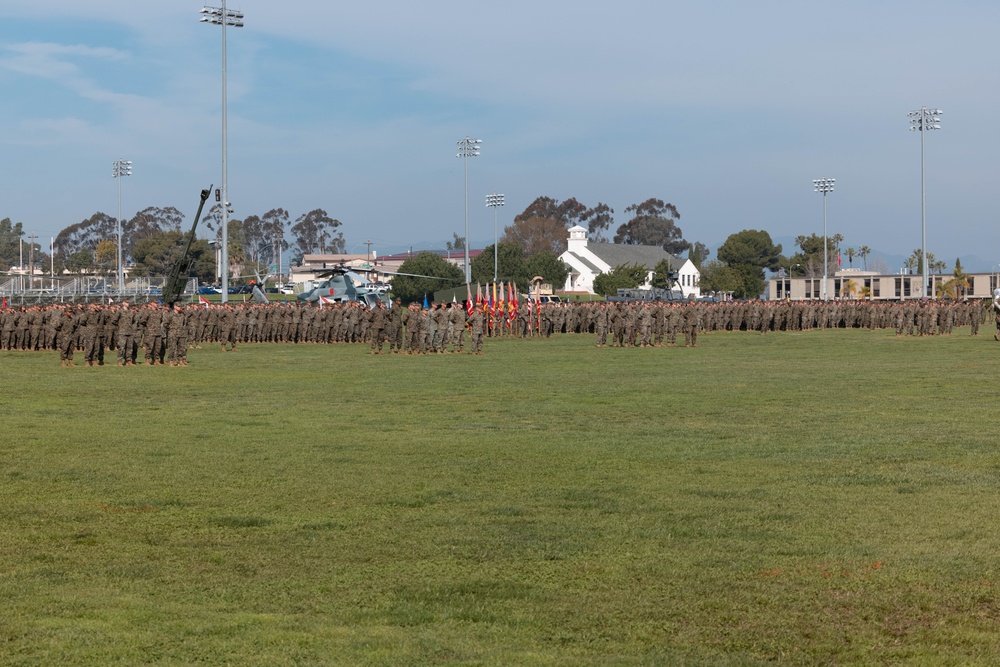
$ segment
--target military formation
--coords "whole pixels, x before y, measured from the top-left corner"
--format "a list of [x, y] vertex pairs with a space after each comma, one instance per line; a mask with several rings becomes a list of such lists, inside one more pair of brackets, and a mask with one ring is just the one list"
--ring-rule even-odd
[[89, 366], [104, 365], [106, 352], [117, 353], [117, 364], [124, 366], [138, 364], [140, 349], [144, 354], [142, 361], [150, 365], [186, 366], [189, 343], [189, 309], [179, 305], [172, 307], [159, 304], [149, 304], [139, 307], [123, 302], [116, 305], [100, 305], [96, 304], [33, 306], [0, 309], [0, 350], [58, 350], [62, 366], [76, 366], [74, 358], [82, 354], [82, 362]]
[[[990, 311], [989, 304], [977, 301], [959, 302], [774, 302], [756, 301], [709, 303], [685, 302], [586, 302], [543, 304], [528, 302], [496, 308], [481, 303], [468, 309], [461, 303], [404, 306], [399, 302], [370, 308], [360, 303], [335, 303], [313, 308], [296, 302], [264, 304], [249, 303], [165, 305], [152, 303], [138, 306], [127, 303], [34, 305], [0, 309], [0, 350], [58, 350], [62, 365], [75, 366], [74, 358], [89, 366], [105, 364], [105, 352], [115, 353], [118, 365], [187, 365], [187, 349], [215, 343], [232, 352], [245, 343], [337, 344], [369, 344], [371, 354], [482, 353], [484, 338], [549, 336], [564, 334], [595, 334], [597, 347], [659, 347], [680, 345], [697, 348], [699, 332], [742, 331], [761, 333], [836, 328], [893, 329], [898, 336], [949, 335], [955, 327], [969, 326], [975, 336]], [[1000, 313], [995, 337], [1000, 339]]]
[[[705, 302], [667, 302], [647, 301], [544, 304], [538, 311], [537, 333], [546, 336], [561, 333], [587, 333], [597, 335], [597, 346], [648, 347], [684, 345], [695, 348], [699, 332], [742, 331], [764, 334], [777, 331], [805, 331], [817, 329], [892, 329], [898, 335], [950, 335], [955, 327], [970, 326], [972, 336], [977, 334], [989, 311], [989, 304], [979, 301], [951, 302], [923, 301], [890, 302], [832, 301], [779, 302], [752, 300], [711, 303]], [[528, 331], [527, 324], [519, 331]]]
[[676, 344], [679, 332], [685, 335], [685, 344], [695, 345], [698, 331], [746, 331], [764, 334], [777, 331], [807, 331], [817, 329], [891, 329], [898, 335], [923, 336], [952, 334], [954, 327], [969, 326], [972, 335], [976, 336], [989, 311], [989, 304], [975, 300], [959, 302], [917, 301], [893, 302], [841, 301], [821, 302], [817, 301], [781, 302], [752, 300], [711, 303], [702, 302], [694, 303], [630, 302], [565, 305], [551, 317], [554, 332], [596, 332], [599, 346], [606, 344], [606, 336], [613, 333], [613, 344], [627, 346]]
[[0, 350], [58, 350], [62, 366], [75, 366], [79, 360], [89, 366], [104, 365], [106, 353], [116, 353], [118, 365], [127, 366], [137, 364], [187, 366], [187, 350], [217, 343], [226, 351], [235, 351], [243, 343], [368, 343], [372, 354], [395, 353], [412, 354], [458, 352], [482, 353], [482, 342], [487, 333], [488, 316], [479, 309], [469, 314], [461, 304], [437, 304], [433, 308], [405, 307], [398, 300], [393, 304], [369, 308], [360, 303], [335, 303], [313, 308], [296, 302], [265, 304], [247, 303], [206, 305], [196, 304], [176, 304], [172, 307], [153, 303], [137, 306], [124, 302], [116, 304], [62, 304], [0, 308]]

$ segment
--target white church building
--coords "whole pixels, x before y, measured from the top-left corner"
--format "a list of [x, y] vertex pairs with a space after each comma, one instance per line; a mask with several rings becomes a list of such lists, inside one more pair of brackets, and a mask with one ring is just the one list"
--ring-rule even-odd
[[619, 265], [639, 265], [647, 268], [647, 278], [642, 288], [650, 289], [655, 267], [663, 260], [668, 259], [672, 268], [678, 272], [678, 284], [685, 297], [700, 297], [699, 279], [701, 273], [689, 259], [682, 259], [672, 255], [659, 246], [614, 244], [606, 243], [588, 243], [587, 230], [581, 226], [575, 226], [569, 229], [568, 249], [559, 257], [571, 269], [563, 291], [594, 293], [593, 285], [597, 275], [610, 272]]

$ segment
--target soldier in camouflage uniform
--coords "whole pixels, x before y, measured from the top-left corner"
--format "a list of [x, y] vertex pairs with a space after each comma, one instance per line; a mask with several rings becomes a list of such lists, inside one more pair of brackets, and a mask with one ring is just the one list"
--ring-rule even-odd
[[449, 314], [448, 320], [450, 329], [449, 337], [452, 344], [452, 353], [460, 353], [464, 351], [464, 341], [466, 326], [466, 320], [467, 310], [461, 305], [453, 304]]
[[597, 340], [596, 347], [606, 347], [608, 329], [610, 325], [610, 317], [608, 311], [608, 307], [606, 302], [602, 302], [599, 306], [595, 320], [595, 328]]
[[70, 366], [74, 366], [73, 359], [74, 348], [76, 341], [76, 320], [73, 311], [71, 307], [67, 307], [60, 310], [55, 319], [55, 325], [57, 332], [56, 340], [59, 347], [61, 365]]
[[700, 313], [696, 304], [690, 304], [685, 307], [684, 320], [684, 325], [685, 347], [697, 347], [697, 337], [700, 324]]
[[135, 365], [138, 347], [136, 339], [135, 320], [135, 313], [131, 310], [127, 301], [121, 303], [121, 307], [118, 317], [116, 338], [117, 346], [117, 360], [119, 366], [130, 365]]
[[375, 305], [371, 312], [370, 330], [371, 332], [371, 341], [370, 354], [375, 354], [377, 349], [378, 354], [383, 354], [382, 348], [386, 335], [388, 322], [387, 311], [380, 300]]
[[145, 351], [145, 361], [147, 365], [163, 364], [163, 312], [154, 304], [149, 304], [146, 308], [145, 319], [145, 326], [143, 334], [143, 340]]
[[485, 322], [485, 316], [481, 309], [477, 308], [469, 319], [471, 330], [470, 352], [478, 355], [482, 354], [482, 350]]

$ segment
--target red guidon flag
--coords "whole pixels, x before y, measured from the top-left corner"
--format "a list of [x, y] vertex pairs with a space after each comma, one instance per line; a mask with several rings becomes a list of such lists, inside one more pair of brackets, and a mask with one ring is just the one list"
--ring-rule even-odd
[[517, 316], [518, 304], [516, 289], [516, 284], [512, 286], [509, 282], [508, 285], [508, 326], [512, 323]]

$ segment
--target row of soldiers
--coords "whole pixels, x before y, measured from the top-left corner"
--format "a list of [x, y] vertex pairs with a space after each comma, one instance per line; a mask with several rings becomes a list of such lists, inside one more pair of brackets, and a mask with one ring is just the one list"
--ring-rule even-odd
[[140, 348], [145, 351], [144, 361], [150, 365], [169, 363], [174, 366], [187, 365], [188, 333], [187, 310], [179, 304], [173, 307], [152, 303], [138, 308], [124, 302], [117, 305], [82, 304], [39, 306], [0, 309], [0, 350], [57, 350], [63, 366], [74, 366], [74, 352], [81, 352], [87, 366], [105, 365], [105, 350], [117, 351], [118, 365], [136, 365]]
[[481, 353], [484, 337], [521, 337], [581, 333], [596, 334], [598, 345], [629, 346], [674, 346], [682, 333], [686, 345], [697, 345], [698, 331], [800, 331], [829, 328], [894, 329], [897, 335], [949, 334], [957, 326], [970, 326], [974, 336], [985, 319], [990, 304], [978, 301], [958, 302], [909, 301], [905, 302], [772, 302], [758, 301], [711, 303], [677, 302], [584, 302], [553, 304], [523, 303], [514, 308], [492, 310], [480, 305], [468, 311], [462, 303], [404, 306], [399, 301], [370, 308], [360, 303], [336, 303], [314, 308], [300, 303], [188, 305], [164, 306], [159, 304], [43, 305], [0, 309], [0, 349], [59, 350], [63, 364], [73, 365], [73, 351], [82, 351], [88, 364], [103, 364], [105, 349], [117, 350], [120, 365], [136, 364], [138, 349], [144, 349], [146, 364], [186, 365], [186, 349], [213, 342], [233, 351], [241, 343], [370, 343], [372, 355], [383, 351], [383, 346], [396, 353], [463, 352], [468, 344], [470, 352]]
[[197, 305], [193, 304], [168, 306], [154, 303], [138, 306], [123, 302], [116, 304], [54, 304], [0, 309], [0, 350], [59, 350], [62, 365], [74, 366], [74, 352], [81, 352], [87, 365], [104, 365], [105, 350], [116, 350], [119, 365], [136, 365], [140, 348], [145, 351], [146, 364], [187, 365], [187, 349], [207, 343], [221, 344], [223, 350], [236, 350], [239, 343], [347, 343], [370, 342], [372, 354], [381, 353], [386, 344], [390, 352], [426, 353], [447, 351], [464, 352], [468, 340], [470, 352], [480, 354], [488, 319], [480, 309], [468, 314], [460, 304], [436, 305], [432, 308], [403, 307], [399, 300], [389, 306], [379, 303], [373, 308], [353, 302], [311, 307], [297, 303]]
[[979, 328], [989, 314], [989, 303], [971, 300], [963, 302], [909, 301], [905, 302], [784, 302], [754, 301], [709, 303], [688, 303], [638, 302], [578, 306], [566, 305], [556, 309], [552, 325], [555, 332], [597, 332], [600, 342], [600, 325], [596, 323], [601, 311], [611, 311], [612, 327], [624, 326], [623, 344], [662, 343], [663, 337], [673, 344], [679, 331], [693, 336], [698, 331], [746, 331], [764, 333], [776, 331], [806, 331], [814, 329], [842, 328], [891, 329], [898, 335], [917, 335], [921, 336], [951, 334], [955, 327], [969, 326], [972, 335], [978, 335]]

